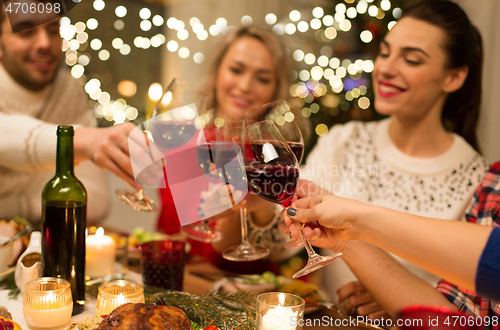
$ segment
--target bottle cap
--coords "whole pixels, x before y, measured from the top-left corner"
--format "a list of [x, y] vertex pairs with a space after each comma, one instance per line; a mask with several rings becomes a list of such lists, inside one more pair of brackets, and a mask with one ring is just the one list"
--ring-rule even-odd
[[57, 135], [60, 136], [74, 136], [74, 130], [73, 126], [65, 125], [59, 125], [57, 129]]

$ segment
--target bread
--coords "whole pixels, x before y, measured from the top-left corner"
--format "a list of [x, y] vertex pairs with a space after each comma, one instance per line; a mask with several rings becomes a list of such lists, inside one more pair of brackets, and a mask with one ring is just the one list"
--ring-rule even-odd
[[66, 330], [92, 330], [97, 328], [104, 318], [103, 318], [99, 316], [92, 316], [94, 317], [89, 317], [82, 321], [78, 323], [72, 324], [67, 327]]
[[0, 317], [3, 317], [7, 319], [12, 319], [12, 315], [10, 313], [7, 309], [6, 307], [0, 306]]
[[128, 303], [118, 307], [102, 321], [97, 329], [102, 330], [113, 330], [117, 329], [124, 330], [159, 330], [163, 329], [168, 330], [192, 330], [191, 322], [184, 312], [178, 308], [169, 306], [162, 306], [150, 304], [136, 303]]

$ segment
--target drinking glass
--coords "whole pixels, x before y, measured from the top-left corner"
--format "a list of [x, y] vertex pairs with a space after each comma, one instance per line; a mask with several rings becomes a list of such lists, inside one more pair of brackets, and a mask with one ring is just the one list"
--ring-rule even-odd
[[125, 280], [116, 280], [101, 284], [98, 288], [98, 293], [96, 303], [96, 315], [98, 316], [110, 314], [117, 307], [126, 303], [145, 303], [144, 292], [144, 288], [136, 283]]
[[[215, 152], [216, 143], [215, 130], [216, 128], [213, 123], [215, 112], [211, 109], [205, 117], [207, 122], [200, 128], [197, 138], [196, 145], [196, 154], [198, 165], [202, 171], [209, 180], [209, 186], [208, 191], [212, 191], [221, 180], [220, 171], [216, 170], [221, 166], [216, 164], [216, 156], [220, 156], [219, 148], [217, 148], [218, 152]], [[188, 237], [197, 241], [210, 242], [215, 242], [221, 240], [222, 236], [219, 232], [209, 226], [209, 220], [203, 220], [193, 224], [187, 225], [181, 227], [182, 232]], [[223, 144], [220, 148], [224, 148]]]
[[261, 293], [256, 299], [257, 301], [257, 330], [272, 330], [276, 329], [285, 330], [302, 330], [303, 319], [304, 315], [305, 303], [304, 299], [291, 293], [275, 292]]
[[143, 278], [145, 284], [169, 290], [183, 291], [183, 282], [185, 259], [185, 243], [181, 241], [174, 241], [164, 240], [162, 241], [153, 241], [142, 244], [139, 248], [141, 251], [141, 271]]
[[31, 329], [42, 330], [59, 329], [69, 324], [71, 318], [73, 307], [73, 301], [70, 286], [70, 282], [61, 278], [43, 277], [26, 283], [23, 298], [23, 313], [27, 324]]
[[[288, 208], [292, 204], [292, 199], [295, 193], [299, 177], [298, 161], [295, 155], [280, 133], [276, 126], [270, 121], [262, 121], [250, 125], [242, 130], [239, 143], [241, 147], [243, 156], [241, 161], [245, 169], [248, 186], [257, 194], [262, 198], [273, 203], [281, 204], [284, 208]], [[308, 261], [305, 267], [294, 274], [292, 278], [296, 278], [308, 274], [324, 266], [341, 256], [341, 252], [330, 256], [321, 256], [316, 253], [310, 244], [305, 238], [299, 223], [293, 222], [299, 231], [299, 236], [303, 243], [308, 253]]]
[[[272, 121], [276, 126], [283, 137], [296, 156], [299, 165], [299, 167], [303, 158], [304, 148], [304, 143], [303, 136], [295, 120], [294, 114], [291, 111], [290, 104], [284, 100], [278, 100], [253, 109], [247, 112], [246, 117], [248, 123], [253, 123], [268, 120]], [[299, 237], [285, 244], [286, 248], [302, 245], [302, 241]]]
[[[184, 81], [174, 78], [167, 88], [152, 112], [150, 119], [144, 123], [144, 127], [149, 133], [155, 145], [163, 152], [175, 149], [185, 144], [194, 137], [197, 130], [196, 125], [196, 121], [197, 115], [202, 114], [205, 110], [207, 102], [207, 96], [199, 91], [193, 89]], [[126, 204], [138, 210], [152, 212], [156, 211], [157, 207], [153, 200], [144, 195], [144, 188], [136, 191], [122, 188], [115, 191], [116, 196]], [[164, 159], [161, 159], [162, 167], [165, 166]]]
[[253, 109], [246, 113], [246, 119], [249, 124], [266, 120], [273, 122], [282, 136], [294, 153], [300, 166], [303, 157], [304, 147], [304, 141], [303, 136], [296, 122], [293, 112], [291, 112], [290, 104], [284, 100], [278, 100]]
[[[216, 172], [222, 180], [223, 184], [229, 185], [234, 189], [230, 192], [231, 200], [233, 206], [240, 202], [243, 196], [238, 196], [232, 192], [243, 191], [247, 191], [248, 187], [237, 154], [242, 149], [234, 147], [233, 138], [238, 135], [245, 126], [245, 120], [227, 120], [220, 120], [215, 130], [216, 134], [216, 140], [211, 142], [212, 155], [215, 162], [214, 166], [218, 171]], [[247, 213], [247, 208], [243, 205], [240, 209], [241, 239], [241, 244], [224, 249], [222, 256], [226, 259], [232, 261], [248, 261], [257, 260], [266, 257], [270, 252], [267, 247], [259, 244], [251, 244], [248, 238]]]

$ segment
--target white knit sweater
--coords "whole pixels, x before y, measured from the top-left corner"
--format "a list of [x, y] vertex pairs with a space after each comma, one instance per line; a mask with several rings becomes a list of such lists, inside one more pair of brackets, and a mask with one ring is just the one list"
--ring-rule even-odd
[[[463, 219], [464, 211], [469, 204], [473, 194], [488, 169], [488, 162], [480, 155], [460, 136], [452, 133], [453, 141], [452, 146], [444, 153], [436, 157], [426, 158], [418, 158], [409, 156], [400, 151], [392, 142], [388, 133], [389, 118], [381, 121], [368, 123], [354, 122], [334, 126], [327, 135], [319, 139], [317, 144], [308, 157], [306, 166], [301, 169], [301, 179], [310, 180], [338, 196], [352, 198], [360, 201], [422, 216], [444, 219]], [[325, 268], [325, 285], [332, 294], [341, 286], [356, 279], [343, 260], [337, 260]], [[404, 260], [396, 257], [410, 271], [432, 285], [436, 285], [439, 278]]]
[[[87, 99], [79, 83], [65, 71], [61, 70], [54, 83], [40, 91], [34, 92], [26, 89], [13, 80], [0, 64], [0, 219], [20, 215], [32, 221], [41, 221], [41, 194], [44, 186], [55, 174], [56, 140], [56, 127], [61, 124], [70, 124], [76, 127], [91, 125], [91, 118]], [[107, 214], [110, 197], [108, 181], [105, 173], [90, 161], [86, 161], [75, 168], [75, 174], [86, 188], [88, 196], [88, 221], [102, 219]]]

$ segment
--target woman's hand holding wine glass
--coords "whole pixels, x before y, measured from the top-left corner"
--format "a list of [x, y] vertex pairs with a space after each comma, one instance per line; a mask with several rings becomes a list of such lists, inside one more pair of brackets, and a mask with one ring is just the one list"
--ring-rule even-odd
[[[196, 121], [205, 110], [207, 99], [206, 95], [190, 88], [186, 82], [178, 79], [173, 79], [158, 103], [152, 111], [150, 119], [141, 125], [145, 130], [149, 132], [154, 144], [149, 139], [140, 145], [144, 144], [142, 152], [147, 149], [147, 155], [140, 154], [131, 150], [131, 153], [137, 153], [136, 158], [140, 159], [145, 158], [149, 159], [153, 166], [161, 168], [165, 167], [165, 155], [161, 153], [178, 148], [192, 139], [197, 132]], [[128, 205], [140, 211], [156, 211], [157, 208], [153, 200], [143, 195], [143, 188], [136, 191], [125, 189], [119, 189], [114, 192], [118, 198]], [[146, 171], [142, 170], [136, 175], [134, 171], [136, 181], [141, 181], [141, 175]], [[130, 142], [134, 132], [133, 130], [129, 136], [129, 150], [130, 148]], [[155, 152], [156, 148], [162, 152]], [[148, 184], [148, 186], [155, 186], [155, 184]], [[141, 140], [141, 138], [135, 138], [135, 140]]]
[[[241, 137], [237, 140], [242, 149], [241, 162], [245, 169], [247, 181], [250, 189], [264, 199], [274, 203], [281, 204], [285, 209], [290, 206], [297, 187], [299, 176], [299, 165], [296, 156], [282, 136], [275, 125], [270, 121], [265, 121], [252, 124], [245, 128], [241, 133]], [[338, 258], [341, 254], [340, 253], [330, 256], [321, 256], [316, 253], [310, 244], [305, 238], [299, 224], [294, 223], [299, 231], [299, 236], [305, 246], [308, 253], [308, 261], [306, 266], [292, 276], [295, 278], [305, 275], [318, 269]]]

